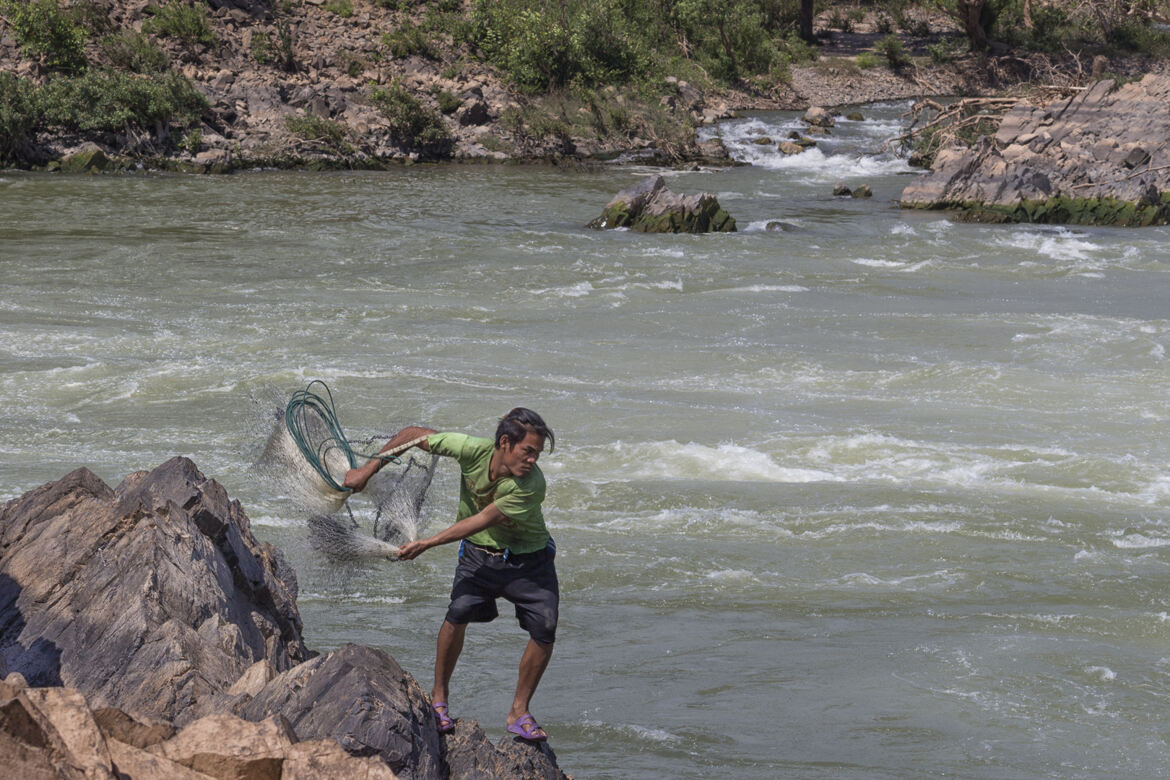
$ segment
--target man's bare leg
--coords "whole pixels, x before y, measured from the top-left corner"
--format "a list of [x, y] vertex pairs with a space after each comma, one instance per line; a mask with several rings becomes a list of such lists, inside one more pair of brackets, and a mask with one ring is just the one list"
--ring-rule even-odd
[[432, 690], [432, 702], [447, 702], [449, 693], [449, 683], [459, 657], [463, 648], [467, 624], [456, 625], [444, 620], [437, 638], [436, 657], [434, 671], [434, 682]]
[[[507, 718], [507, 724], [512, 725], [522, 716], [529, 713], [530, 701], [551, 658], [553, 648], [553, 644], [542, 644], [530, 639], [521, 658], [517, 686], [511, 709]], [[537, 729], [536, 734], [545, 736], [543, 729]]]

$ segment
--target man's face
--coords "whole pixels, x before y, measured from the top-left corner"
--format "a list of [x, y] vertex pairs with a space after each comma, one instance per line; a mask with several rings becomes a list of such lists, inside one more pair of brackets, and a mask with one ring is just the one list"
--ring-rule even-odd
[[522, 477], [530, 473], [543, 449], [544, 443], [544, 437], [534, 432], [527, 432], [524, 438], [516, 444], [512, 444], [505, 436], [502, 442], [501, 449], [504, 464], [513, 476]]

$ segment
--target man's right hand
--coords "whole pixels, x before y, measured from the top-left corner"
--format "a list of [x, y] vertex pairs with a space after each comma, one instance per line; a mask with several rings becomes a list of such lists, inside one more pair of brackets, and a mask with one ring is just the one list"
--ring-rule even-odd
[[371, 476], [367, 468], [362, 467], [348, 470], [343, 481], [343, 487], [351, 489], [355, 493], [363, 490]]

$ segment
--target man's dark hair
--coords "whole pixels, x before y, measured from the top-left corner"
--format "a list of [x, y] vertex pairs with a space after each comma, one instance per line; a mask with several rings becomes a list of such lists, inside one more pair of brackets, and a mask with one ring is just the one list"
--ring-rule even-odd
[[513, 446], [523, 440], [527, 433], [531, 432], [539, 434], [549, 442], [549, 452], [555, 448], [555, 437], [552, 430], [548, 427], [539, 414], [529, 409], [518, 407], [508, 412], [499, 422], [495, 435], [495, 445], [498, 449], [501, 445], [501, 439], [506, 435]]

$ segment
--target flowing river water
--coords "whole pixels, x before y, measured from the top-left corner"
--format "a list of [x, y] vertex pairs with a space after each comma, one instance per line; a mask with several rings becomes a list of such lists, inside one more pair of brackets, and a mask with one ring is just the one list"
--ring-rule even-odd
[[[898, 132], [905, 103], [866, 107], [864, 122], [843, 122], [819, 149], [790, 159], [750, 141], [764, 133], [778, 140], [798, 124], [796, 114], [768, 112], [717, 128], [744, 168], [665, 173], [676, 192], [713, 191], [740, 224], [734, 235], [667, 236], [584, 229], [614, 193], [652, 171], [626, 167], [587, 171], [537, 167], [417, 167], [378, 173], [247, 173], [229, 177], [0, 175], [0, 499], [8, 500], [84, 464], [110, 483], [183, 453], [243, 503], [258, 536], [283, 548], [298, 572], [306, 639], [318, 651], [355, 641], [387, 650], [428, 689], [433, 649], [455, 561], [455, 547], [433, 549], [415, 562], [330, 562], [308, 542], [304, 517], [252, 471], [276, 409], [312, 378], [328, 382], [347, 432], [364, 438], [414, 423], [489, 435], [498, 416], [516, 404], [536, 408], [556, 430], [558, 447], [541, 459], [550, 487], [545, 513], [557, 542], [563, 601], [557, 651], [533, 705], [565, 770], [580, 778], [927, 778], [1149, 778], [1170, 772], [1170, 563], [1170, 389], [1167, 230], [972, 225], [891, 205], [914, 172], [879, 149]], [[502, 620], [472, 629], [453, 684], [451, 711], [501, 738], [524, 636], [505, 607]], [[423, 509], [424, 534], [452, 519], [458, 482], [453, 463], [440, 463]], [[872, 185], [871, 200], [831, 197], [834, 182]]]

